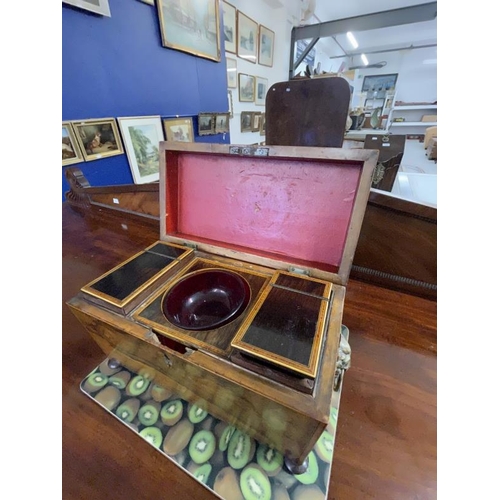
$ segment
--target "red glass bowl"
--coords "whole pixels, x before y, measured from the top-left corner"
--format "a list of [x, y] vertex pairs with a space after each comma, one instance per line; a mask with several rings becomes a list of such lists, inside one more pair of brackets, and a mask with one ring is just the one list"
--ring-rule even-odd
[[238, 274], [230, 271], [214, 269], [210, 269], [195, 272], [186, 276], [179, 281], [165, 294], [162, 304], [162, 310], [167, 320], [176, 326], [183, 329], [201, 331], [214, 329], [225, 325], [237, 318], [244, 311], [250, 300], [251, 295], [249, 283]]

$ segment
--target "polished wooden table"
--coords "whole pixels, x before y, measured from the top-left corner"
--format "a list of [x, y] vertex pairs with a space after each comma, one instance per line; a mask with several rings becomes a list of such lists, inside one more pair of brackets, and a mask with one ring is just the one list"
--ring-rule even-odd
[[[343, 323], [349, 328], [352, 351], [352, 365], [344, 378], [329, 495], [329, 499], [345, 500], [376, 498], [393, 499], [435, 498], [437, 489], [436, 428], [436, 302], [389, 290], [350, 279], [347, 289]], [[80, 381], [104, 359], [104, 355], [69, 310], [65, 302], [78, 293], [81, 287], [130, 256], [159, 239], [159, 227], [152, 223], [139, 222], [128, 216], [80, 213], [63, 203], [62, 213], [63, 259], [62, 351], [63, 395], [63, 478], [62, 499], [106, 500], [112, 498], [138, 500], [156, 499], [214, 499], [213, 495], [83, 394], [79, 388]]]

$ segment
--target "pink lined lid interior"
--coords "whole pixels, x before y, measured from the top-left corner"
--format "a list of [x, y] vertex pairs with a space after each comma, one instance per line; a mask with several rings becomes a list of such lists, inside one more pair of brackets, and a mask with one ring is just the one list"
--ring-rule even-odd
[[168, 152], [167, 157], [167, 234], [206, 243], [335, 272], [340, 266], [363, 164], [341, 160], [292, 159], [271, 157], [265, 158], [178, 152]]

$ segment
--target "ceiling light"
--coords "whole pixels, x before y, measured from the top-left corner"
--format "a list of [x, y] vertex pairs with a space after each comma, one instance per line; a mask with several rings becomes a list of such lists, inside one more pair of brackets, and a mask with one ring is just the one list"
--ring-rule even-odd
[[363, 63], [365, 66], [369, 64], [369, 62], [365, 54], [363, 54], [365, 53], [361, 54], [361, 58]]
[[353, 48], [355, 49], [358, 47], [358, 43], [353, 34], [351, 33], [353, 32], [347, 32], [347, 37], [349, 40]]

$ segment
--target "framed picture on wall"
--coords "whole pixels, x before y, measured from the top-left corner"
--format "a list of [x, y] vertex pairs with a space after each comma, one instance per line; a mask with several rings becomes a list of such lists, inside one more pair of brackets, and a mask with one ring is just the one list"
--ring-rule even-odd
[[186, 118], [169, 118], [163, 119], [163, 124], [167, 141], [190, 142], [194, 142], [194, 131], [192, 117]]
[[252, 130], [252, 124], [253, 112], [249, 111], [242, 111], [241, 114], [240, 118], [241, 124], [241, 132], [251, 132]]
[[68, 4], [103, 16], [111, 17], [109, 5], [109, 0], [62, 0], [62, 3]]
[[224, 31], [224, 37], [225, 49], [227, 52], [236, 53], [237, 32], [236, 15], [237, 11], [235, 7], [228, 3], [222, 0], [223, 17]]
[[215, 132], [215, 121], [213, 113], [200, 113], [198, 116], [198, 135], [202, 136], [207, 135], [213, 135]]
[[247, 74], [240, 73], [238, 74], [239, 90], [239, 102], [254, 102], [255, 98], [255, 77]]
[[165, 47], [189, 53], [201, 57], [219, 62], [221, 58], [220, 51], [220, 26], [218, 0], [198, 0], [194, 2], [182, 2], [167, 0], [156, 0], [157, 9], [159, 18], [162, 44]]
[[275, 35], [273, 31], [261, 25], [259, 27], [259, 64], [266, 66], [273, 67], [274, 42]]
[[229, 122], [230, 114], [228, 113], [217, 113], [214, 115], [215, 121], [215, 132], [216, 134], [221, 133], [229, 133]]
[[72, 121], [78, 144], [85, 160], [90, 161], [112, 156], [123, 154], [124, 152], [115, 118], [103, 118], [101, 119], [96, 119], [76, 121]]
[[226, 58], [227, 80], [228, 88], [237, 88], [237, 63], [236, 59], [228, 58]]
[[84, 160], [82, 153], [78, 144], [76, 136], [71, 124], [71, 122], [67, 121], [62, 123], [62, 166], [66, 166], [77, 163], [83, 162]]
[[265, 105], [266, 96], [268, 87], [268, 80], [264, 78], [258, 77], [256, 77], [255, 88], [255, 104], [258, 105]]
[[253, 112], [252, 117], [252, 130], [253, 132], [260, 131], [261, 118], [262, 116], [260, 112]]
[[261, 117], [260, 128], [260, 134], [261, 136], [265, 136], [266, 117], [265, 113], [262, 113]]
[[238, 35], [237, 42], [237, 55], [241, 58], [253, 63], [257, 63], [258, 47], [258, 24], [240, 11], [237, 11], [237, 31]]
[[160, 116], [142, 116], [138, 117], [127, 117], [117, 118], [122, 135], [129, 163], [135, 184], [141, 184], [155, 181], [159, 179], [159, 143], [164, 140], [164, 136], [162, 128]]

